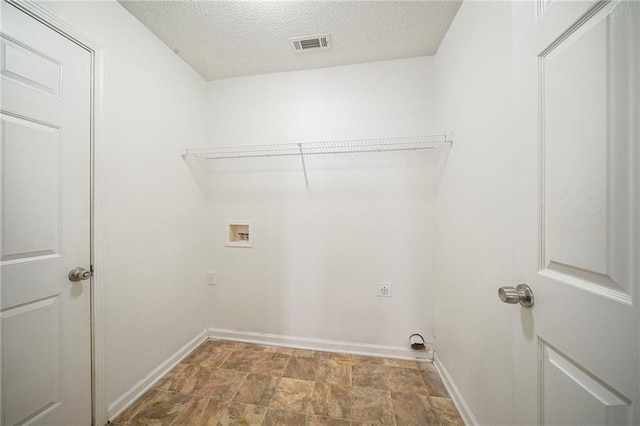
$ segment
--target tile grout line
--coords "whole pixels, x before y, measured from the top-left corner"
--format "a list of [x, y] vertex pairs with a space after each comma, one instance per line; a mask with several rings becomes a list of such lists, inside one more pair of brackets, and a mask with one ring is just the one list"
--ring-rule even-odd
[[[212, 369], [214, 370], [221, 370], [220, 366], [221, 367], [226, 361], [235, 351], [235, 349], [227, 349], [221, 348], [223, 352], [228, 352], [224, 358], [217, 366]], [[213, 400], [226, 402], [226, 409], [229, 405], [233, 397], [227, 401], [223, 399], [219, 398], [215, 398], [209, 395], [204, 394], [197, 395], [193, 395], [192, 398], [197, 397], [207, 398], [209, 402]], [[210, 354], [208, 358], [212, 357], [214, 354]], [[201, 362], [197, 365], [201, 367]]]
[[[246, 371], [246, 375], [242, 380], [234, 393], [229, 400], [227, 404], [227, 410], [231, 403], [232, 404], [235, 397], [238, 393], [243, 384], [247, 379], [252, 372], [251, 370], [252, 370], [255, 365], [255, 363], [247, 373]], [[261, 424], [264, 423], [264, 419], [266, 416], [268, 412], [268, 406], [267, 409], [264, 414], [261, 420]], [[259, 406], [260, 405], [242, 403], [246, 406], [249, 405]], [[265, 347], [261, 347], [263, 348], [263, 353], [267, 353], [265, 351]], [[235, 350], [234, 350], [226, 357], [228, 358]], [[218, 368], [219, 370], [224, 362], [219, 365]], [[236, 403], [240, 404], [239, 402]], [[257, 360], [256, 365], [258, 361]]]
[[[204, 398], [201, 396], [191, 395], [181, 392], [175, 392], [181, 395], [190, 396], [189, 402], [186, 407], [182, 410], [180, 412], [176, 417], [171, 423], [172, 426], [179, 418], [181, 414], [193, 403], [195, 398]], [[195, 365], [196, 371], [191, 375], [199, 374], [202, 368], [201, 361], [197, 362], [194, 358], [194, 363], [189, 363], [189, 365]], [[208, 356], [204, 358], [207, 359], [213, 355], [207, 349]], [[209, 403], [211, 400], [211, 398], [205, 397]], [[184, 389], [184, 384], [183, 387]]]
[[[276, 394], [276, 393], [284, 374], [284, 368], [282, 373], [278, 379], [276, 385], [275, 385], [273, 393], [270, 399], [266, 408], [265, 414], [262, 420], [261, 424], [264, 424], [265, 420], [271, 409], [271, 404]], [[290, 354], [290, 356], [286, 366], [285, 364], [285, 370], [292, 357]]]
[[[316, 363], [317, 362], [316, 370], [314, 378], [314, 384], [311, 396], [312, 400], [314, 395], [318, 381], [318, 377], [320, 372], [321, 364], [323, 360], [321, 356], [317, 359]], [[312, 403], [311, 402], [308, 408], [308, 411], [311, 411], [312, 407]], [[309, 421], [309, 418], [307, 418], [307, 421]], [[314, 416], [315, 414], [315, 409], [314, 411]]]
[[427, 398], [430, 406], [438, 422], [441, 423], [440, 415], [438, 411], [435, 407], [432, 400], [433, 395], [431, 395], [431, 392], [429, 386], [428, 381], [422, 373], [427, 370], [421, 370], [419, 366], [418, 365], [418, 369], [420, 373], [420, 375], [427, 389]]

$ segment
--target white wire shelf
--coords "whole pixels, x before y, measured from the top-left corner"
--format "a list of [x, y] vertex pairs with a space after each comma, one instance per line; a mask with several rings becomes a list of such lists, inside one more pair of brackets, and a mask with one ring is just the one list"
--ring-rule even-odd
[[357, 159], [361, 160], [374, 159], [408, 159], [418, 157], [425, 153], [440, 149], [446, 144], [451, 144], [453, 140], [447, 135], [423, 136], [337, 141], [238, 146], [213, 147], [205, 148], [187, 148], [183, 150], [182, 156], [197, 172], [214, 172], [232, 169], [236, 170], [246, 166], [273, 167], [273, 166], [285, 168], [300, 167], [304, 173], [305, 183], [309, 185], [307, 171], [309, 161], [317, 163], [317, 158], [334, 156], [349, 160]]

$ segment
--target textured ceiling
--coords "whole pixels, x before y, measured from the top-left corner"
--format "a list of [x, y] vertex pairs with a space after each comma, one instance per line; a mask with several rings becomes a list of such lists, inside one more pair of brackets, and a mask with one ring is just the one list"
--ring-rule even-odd
[[[275, 72], [310, 69], [428, 55], [435, 53], [460, 5], [458, 1], [188, 1], [131, 1], [119, 0], [123, 6], [154, 33], [207, 80]], [[332, 48], [295, 54], [289, 45], [288, 38], [320, 34], [331, 33]]]

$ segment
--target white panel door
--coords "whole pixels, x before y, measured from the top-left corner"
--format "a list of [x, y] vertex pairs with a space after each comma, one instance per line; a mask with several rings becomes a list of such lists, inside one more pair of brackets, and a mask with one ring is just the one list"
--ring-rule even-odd
[[539, 0], [513, 3], [513, 27], [515, 135], [515, 281], [527, 283], [533, 290], [536, 304], [530, 309], [519, 306], [501, 306], [514, 311], [514, 421], [524, 424], [572, 425], [640, 425], [640, 369], [639, 350], [640, 328], [640, 173], [640, 2], [623, 1], [593, 2]]
[[68, 277], [70, 270], [78, 266], [90, 269], [90, 104], [91, 60], [89, 52], [9, 4], [1, 2], [0, 61], [1, 107], [0, 113], [2, 206], [1, 229], [1, 362], [2, 424], [91, 425], [91, 379], [90, 288], [88, 280], [73, 282]]

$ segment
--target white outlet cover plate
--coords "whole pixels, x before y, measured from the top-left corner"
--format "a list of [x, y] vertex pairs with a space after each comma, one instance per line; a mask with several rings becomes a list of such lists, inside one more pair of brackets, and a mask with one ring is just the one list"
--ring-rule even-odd
[[211, 285], [217, 285], [217, 272], [215, 271], [209, 271], [207, 272], [208, 284]]
[[390, 282], [379, 282], [378, 285], [378, 291], [377, 296], [380, 297], [392, 297], [392, 286]]

